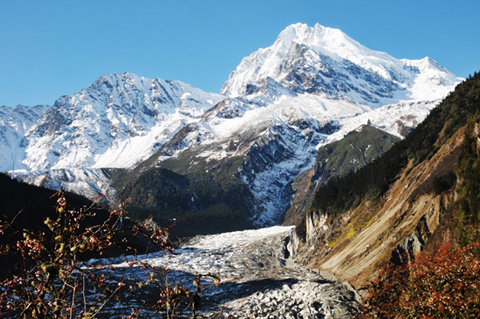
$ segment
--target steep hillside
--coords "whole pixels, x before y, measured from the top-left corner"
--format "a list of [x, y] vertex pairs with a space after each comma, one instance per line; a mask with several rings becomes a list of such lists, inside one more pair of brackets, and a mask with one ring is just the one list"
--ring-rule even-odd
[[336, 275], [340, 279], [349, 281], [358, 287], [375, 274], [379, 267], [389, 261], [402, 262], [402, 254], [406, 252], [408, 258], [426, 247], [433, 247], [442, 240], [465, 244], [478, 237], [479, 216], [478, 211], [478, 178], [480, 118], [480, 74], [476, 75], [462, 83], [404, 140], [398, 143], [377, 160], [361, 168], [354, 174], [334, 180], [318, 190], [306, 216], [297, 226], [291, 238], [290, 249], [297, 260], [312, 267], [317, 267]]
[[[0, 278], [19, 269], [23, 269], [22, 265], [18, 267], [17, 262], [26, 262], [14, 252], [7, 253], [3, 251], [6, 245], [15, 246], [18, 240], [24, 240], [24, 234], [16, 229], [27, 229], [33, 234], [39, 234], [46, 239], [46, 242], [55, 243], [52, 237], [55, 234], [45, 221], [49, 218], [55, 225], [60, 219], [59, 212], [56, 211], [58, 196], [56, 191], [20, 182], [11, 178], [7, 174], [0, 173], [0, 225], [0, 244], [2, 251], [0, 255]], [[88, 260], [92, 258], [118, 256], [132, 253], [134, 248], [139, 254], [158, 249], [135, 228], [138, 224], [132, 221], [131, 214], [125, 210], [122, 221], [123, 229], [115, 229], [113, 240], [114, 244], [107, 248], [100, 254], [94, 251], [85, 251], [77, 256], [82, 260]], [[79, 224], [77, 230], [80, 232], [87, 228], [101, 225], [110, 219], [109, 224], [112, 225], [116, 219], [115, 215], [105, 208], [101, 202], [95, 199], [95, 205], [91, 200], [76, 194], [68, 192], [62, 192], [66, 202], [66, 214], [70, 215], [70, 210], [86, 210], [91, 213]], [[5, 221], [11, 222], [16, 228], [3, 227]], [[167, 226], [174, 224], [170, 222]]]
[[227, 163], [218, 169], [227, 176], [218, 175], [210, 175], [200, 172], [177, 172], [164, 168], [156, 168], [143, 172], [135, 170], [117, 180], [112, 186], [118, 187], [120, 196], [133, 199], [127, 204], [127, 209], [133, 218], [140, 221], [151, 215], [158, 222], [166, 226], [170, 225], [172, 220], [176, 220], [177, 225], [171, 229], [172, 233], [178, 236], [190, 236], [198, 234], [206, 234], [247, 229], [254, 227], [247, 219], [251, 217], [252, 205], [252, 196], [245, 184], [228, 174], [229, 170], [227, 166], [232, 163]]
[[295, 178], [292, 183], [292, 188], [294, 191], [290, 205], [285, 214], [284, 225], [294, 225], [298, 223], [310, 206], [316, 192], [321, 186], [326, 184], [329, 180], [350, 174], [366, 164], [374, 160], [392, 147], [394, 143], [400, 141], [400, 137], [394, 136], [374, 127], [369, 123], [360, 126], [355, 130], [350, 132], [341, 140], [321, 147], [318, 151], [314, 167], [304, 172]]
[[[0, 174], [0, 219], [6, 216], [12, 220], [18, 213], [17, 220], [19, 227], [31, 227], [36, 230], [39, 227], [43, 226], [43, 222], [46, 217], [52, 217], [55, 213], [55, 209], [57, 198], [52, 196], [56, 192], [49, 189], [26, 184], [10, 178], [8, 175]], [[90, 206], [92, 202], [85, 198], [75, 194], [69, 193], [65, 194], [69, 207], [77, 207]], [[108, 212], [99, 208], [98, 213], [98, 217], [93, 219], [95, 223], [103, 219], [107, 216]]]
[[[53, 196], [56, 192], [49, 189], [26, 184], [12, 179], [7, 174], [0, 174], [0, 220], [7, 220], [12, 221], [16, 227], [27, 229], [36, 234], [43, 232], [47, 239], [53, 234], [44, 223], [45, 219], [57, 220], [58, 214], [55, 210], [57, 203], [58, 196]], [[0, 257], [0, 278], [11, 272], [15, 272], [15, 263], [20, 261], [12, 254], [2, 254]], [[66, 192], [65, 195], [68, 209], [78, 209], [84, 207], [91, 207], [92, 201], [78, 195]], [[8, 229], [2, 228], [0, 234], [0, 245], [16, 245], [16, 241], [23, 238], [21, 232], [15, 231]], [[95, 206], [93, 211], [96, 215], [86, 219], [84, 226], [88, 226], [97, 225], [104, 222], [109, 217], [109, 212], [99, 206]], [[139, 242], [135, 240], [133, 236], [127, 236], [134, 247], [140, 248]], [[92, 258], [91, 254], [84, 254], [83, 258]], [[109, 251], [109, 254], [115, 255], [115, 251]]]

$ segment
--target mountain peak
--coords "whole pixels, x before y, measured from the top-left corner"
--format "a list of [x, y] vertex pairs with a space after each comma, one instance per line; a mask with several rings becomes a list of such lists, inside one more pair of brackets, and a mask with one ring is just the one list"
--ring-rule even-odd
[[363, 50], [367, 49], [338, 29], [325, 27], [317, 23], [314, 27], [309, 27], [308, 25], [301, 23], [289, 25], [284, 31], [283, 29], [276, 41], [281, 41], [288, 47], [294, 42], [306, 45], [316, 49], [324, 48], [327, 49], [329, 48], [333, 51], [337, 51], [339, 46], [349, 46], [349, 49], [355, 48]]
[[452, 73], [446, 69], [438, 63], [438, 62], [427, 56], [419, 61], [420, 62], [419, 65], [420, 72], [423, 73], [427, 71], [429, 69], [435, 70], [447, 73]]
[[293, 24], [289, 26], [280, 33], [277, 39], [277, 41], [281, 41], [282, 42], [288, 47], [289, 47], [292, 41], [296, 40], [299, 34], [303, 34], [308, 31], [306, 30], [312, 29], [305, 24], [299, 23], [298, 23], [297, 24]]
[[251, 94], [247, 87], [259, 87], [265, 79], [270, 78], [286, 88], [300, 94], [311, 93], [327, 96], [331, 99], [341, 99], [376, 107], [386, 104], [397, 103], [402, 100], [421, 99], [429, 99], [421, 92], [436, 91], [438, 85], [449, 86], [462, 80], [428, 57], [421, 60], [396, 59], [386, 53], [369, 49], [354, 40], [340, 30], [326, 27], [317, 24], [313, 27], [300, 23], [289, 26], [281, 32], [272, 46], [259, 50], [244, 58], [222, 87], [221, 94], [234, 98]]
[[91, 86], [90, 88], [96, 89], [105, 84], [109, 88], [118, 86], [120, 84], [123, 88], [127, 85], [132, 86], [139, 88], [148, 88], [151, 84], [152, 80], [137, 75], [132, 73], [124, 72], [126, 73], [113, 73], [105, 74], [97, 79]]
[[[371, 63], [366, 66], [364, 61], [381, 59], [388, 61], [383, 64], [391, 64], [394, 59], [385, 53], [373, 51], [363, 46], [356, 41], [352, 39], [338, 29], [330, 28], [317, 24], [313, 27], [300, 23], [296, 23], [289, 26], [281, 32], [272, 46], [264, 49], [260, 49], [249, 56], [243, 59], [235, 71], [231, 73], [229, 78], [222, 88], [221, 93], [231, 97], [235, 97], [243, 95], [248, 84], [252, 84], [256, 85], [266, 78], [269, 77], [280, 83], [283, 77], [286, 77], [284, 70], [280, 70], [288, 57], [290, 49], [294, 44], [304, 47], [315, 54], [326, 57], [340, 63], [346, 59], [367, 69], [380, 68]], [[380, 69], [377, 73], [382, 73], [381, 76], [388, 77], [389, 73]]]

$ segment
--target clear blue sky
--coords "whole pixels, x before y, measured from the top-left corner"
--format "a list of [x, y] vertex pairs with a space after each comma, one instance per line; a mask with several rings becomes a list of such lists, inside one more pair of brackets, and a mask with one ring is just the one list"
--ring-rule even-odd
[[104, 74], [130, 72], [143, 77], [181, 80], [208, 92], [219, 92], [224, 82], [244, 57], [257, 50], [272, 45], [281, 31], [291, 24], [301, 22], [312, 26], [318, 23], [324, 26], [337, 28], [370, 49], [386, 52], [396, 58], [418, 59], [429, 56], [457, 75], [463, 77], [480, 70], [480, 0], [446, 1], [378, 0], [297, 0], [293, 1], [209, 0], [137, 0], [133, 1], [87, 0], [80, 1], [0, 0], [0, 105], [12, 106], [17, 104], [30, 105], [45, 104], [52, 105], [59, 96], [80, 92]]

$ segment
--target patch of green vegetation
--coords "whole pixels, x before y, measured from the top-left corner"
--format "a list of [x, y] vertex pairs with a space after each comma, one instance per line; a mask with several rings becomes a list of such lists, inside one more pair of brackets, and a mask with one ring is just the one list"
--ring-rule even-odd
[[345, 233], [344, 240], [348, 240], [352, 238], [359, 232], [370, 225], [375, 219], [377, 210], [369, 208], [373, 205], [371, 201], [364, 201], [361, 206], [360, 204], [357, 209], [352, 216], [348, 225], [347, 224], [347, 229]]
[[228, 219], [237, 218], [247, 219], [251, 213], [251, 204], [253, 197], [245, 184], [235, 177], [238, 172], [238, 168], [244, 162], [244, 157], [240, 156], [228, 158], [210, 165], [205, 160], [196, 156], [202, 150], [186, 150], [178, 155], [151, 167], [142, 166], [129, 173], [122, 176], [113, 184], [123, 197], [132, 199], [127, 208], [133, 217], [139, 220], [152, 216], [157, 220], [173, 219], [184, 220]]
[[479, 131], [474, 132], [474, 128], [479, 128], [480, 118], [480, 110], [472, 119], [465, 131], [465, 138], [463, 143], [460, 157], [457, 166], [456, 172], [461, 182], [457, 190], [460, 196], [457, 215], [455, 215], [454, 232], [458, 241], [463, 245], [465, 245], [474, 240], [480, 240], [480, 150], [477, 143]]
[[352, 225], [350, 223], [347, 227], [347, 231], [345, 235], [345, 240], [348, 240], [354, 237], [354, 235], [359, 231]]
[[328, 247], [330, 248], [334, 248], [336, 245], [338, 240], [338, 236], [329, 236], [327, 242], [328, 240]]
[[202, 210], [202, 213], [191, 217], [193, 219], [200, 219], [204, 220], [217, 219], [221, 220], [230, 219], [242, 218], [243, 216], [241, 212], [232, 209], [223, 203], [219, 203]]
[[112, 180], [114, 181], [120, 179], [120, 178], [128, 173], [128, 171], [127, 169], [119, 168], [101, 168], [102, 172]]
[[355, 171], [357, 169], [378, 157], [393, 146], [396, 142], [400, 141], [400, 138], [387, 133], [370, 125], [363, 125], [359, 131], [353, 131], [349, 133], [341, 140], [320, 148], [317, 157], [317, 162], [321, 164], [322, 170], [329, 172], [335, 176], [343, 176]]

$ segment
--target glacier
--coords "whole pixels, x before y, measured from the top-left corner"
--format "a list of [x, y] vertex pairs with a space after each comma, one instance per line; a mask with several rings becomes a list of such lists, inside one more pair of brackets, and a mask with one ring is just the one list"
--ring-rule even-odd
[[[191, 291], [195, 291], [193, 280], [194, 276], [200, 274], [211, 274], [217, 276], [221, 284], [214, 286], [212, 278], [202, 278], [201, 313], [207, 317], [224, 318], [231, 316], [237, 318], [353, 318], [358, 308], [358, 296], [353, 289], [339, 282], [329, 279], [326, 274], [300, 267], [289, 257], [286, 247], [292, 227], [277, 226], [260, 229], [232, 232], [213, 235], [199, 235], [183, 243], [170, 255], [159, 252], [143, 255], [99, 260], [93, 259], [86, 263], [85, 267], [108, 265], [110, 267], [98, 272], [108, 277], [114, 282], [119, 282], [125, 278], [135, 281], [145, 281], [145, 271], [141, 269], [145, 263], [150, 266], [168, 269], [167, 276], [170, 283], [181, 283]], [[128, 292], [121, 296], [122, 305], [108, 305], [105, 309], [110, 318], [120, 318], [125, 313], [125, 309], [136, 308], [148, 299], [149, 290], [138, 287], [135, 295]], [[144, 314], [150, 314], [148, 307], [143, 307]]]

